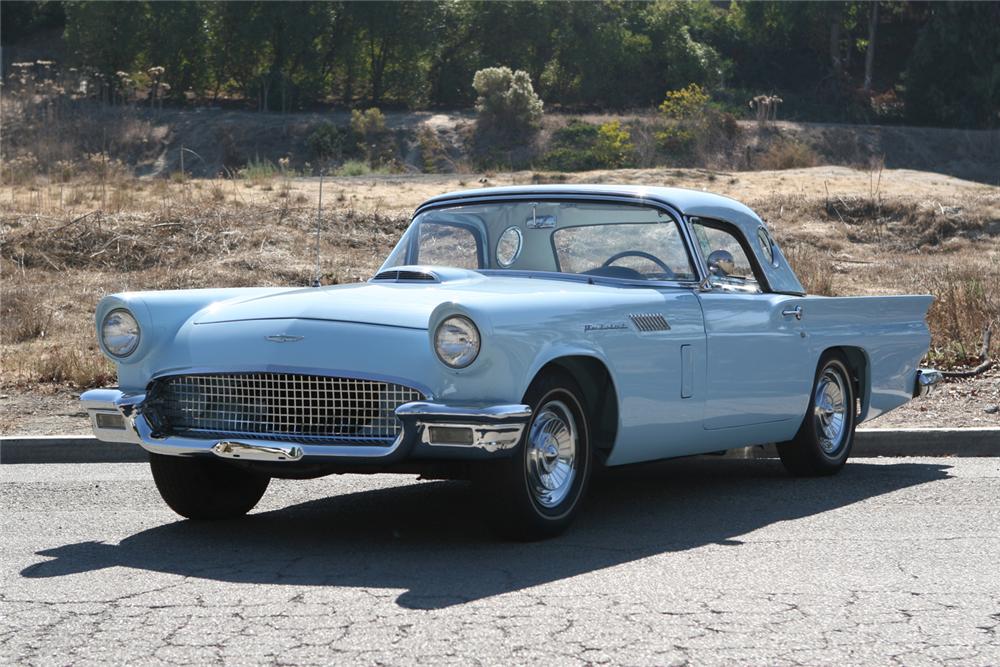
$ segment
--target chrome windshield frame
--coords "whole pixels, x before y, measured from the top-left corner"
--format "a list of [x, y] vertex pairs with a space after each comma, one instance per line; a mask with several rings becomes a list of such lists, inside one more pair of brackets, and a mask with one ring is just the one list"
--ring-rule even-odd
[[659, 200], [641, 196], [622, 194], [597, 194], [571, 193], [554, 195], [550, 193], [526, 193], [522, 194], [504, 194], [461, 197], [423, 204], [418, 207], [411, 218], [410, 225], [421, 214], [432, 211], [460, 206], [488, 203], [523, 202], [539, 202], [584, 201], [599, 203], [621, 203], [646, 206], [665, 212], [677, 226], [683, 240], [688, 256], [696, 275], [695, 280], [665, 280], [613, 278], [562, 272], [536, 271], [521, 271], [506, 269], [477, 269], [483, 275], [555, 279], [612, 286], [653, 288], [668, 287], [694, 289], [709, 277], [691, 236], [691, 231], [684, 216], [674, 207]]

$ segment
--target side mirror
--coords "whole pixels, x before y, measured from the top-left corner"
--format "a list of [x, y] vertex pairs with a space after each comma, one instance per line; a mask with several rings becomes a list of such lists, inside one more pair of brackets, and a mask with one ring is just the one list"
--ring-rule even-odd
[[725, 250], [716, 250], [709, 254], [707, 260], [709, 271], [712, 275], [721, 276], [727, 276], [731, 274], [735, 271], [735, 264], [734, 259], [731, 253]]

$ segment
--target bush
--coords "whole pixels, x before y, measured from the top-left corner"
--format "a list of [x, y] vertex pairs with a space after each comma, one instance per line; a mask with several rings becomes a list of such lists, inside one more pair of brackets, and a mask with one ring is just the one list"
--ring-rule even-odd
[[476, 108], [481, 124], [508, 136], [521, 132], [529, 131], [537, 128], [541, 120], [543, 112], [543, 102], [535, 92], [528, 74], [521, 70], [513, 71], [507, 67], [496, 67], [479, 70], [474, 74], [473, 87], [477, 94]]
[[391, 134], [386, 125], [384, 114], [377, 108], [373, 107], [363, 111], [353, 109], [350, 124], [350, 130], [360, 154], [364, 155], [369, 165], [374, 168], [390, 163], [395, 158], [395, 152]]
[[615, 169], [629, 166], [632, 162], [632, 156], [634, 149], [628, 129], [622, 127], [620, 121], [611, 121], [600, 126], [597, 139], [593, 151], [596, 159], [604, 168]]
[[634, 165], [634, 147], [629, 129], [622, 126], [621, 121], [612, 121], [599, 126], [573, 119], [568, 125], [554, 132], [550, 148], [543, 161], [545, 168], [558, 171], [583, 171], [595, 169], [614, 169]]
[[347, 154], [357, 154], [357, 141], [348, 129], [338, 127], [332, 123], [326, 122], [317, 127], [307, 138], [307, 147], [312, 160], [319, 161], [340, 160]]
[[684, 88], [667, 92], [660, 106], [662, 129], [655, 134], [661, 150], [677, 162], [684, 163], [696, 162], [707, 165], [717, 154], [731, 151], [741, 131], [736, 118], [712, 101], [707, 91], [697, 84], [691, 84]]
[[772, 143], [765, 152], [756, 158], [754, 166], [759, 169], [770, 170], [778, 170], [811, 167], [818, 163], [818, 157], [811, 147], [801, 141], [788, 139], [782, 139]]

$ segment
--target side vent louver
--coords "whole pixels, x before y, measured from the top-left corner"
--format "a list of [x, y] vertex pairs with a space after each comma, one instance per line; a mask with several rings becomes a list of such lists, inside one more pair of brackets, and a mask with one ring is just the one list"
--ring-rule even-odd
[[406, 282], [439, 282], [439, 278], [430, 272], [410, 270], [386, 270], [375, 275], [372, 280], [379, 281]]
[[671, 329], [663, 315], [654, 313], [647, 313], [645, 314], [630, 314], [629, 316], [639, 332], [646, 332], [667, 331]]

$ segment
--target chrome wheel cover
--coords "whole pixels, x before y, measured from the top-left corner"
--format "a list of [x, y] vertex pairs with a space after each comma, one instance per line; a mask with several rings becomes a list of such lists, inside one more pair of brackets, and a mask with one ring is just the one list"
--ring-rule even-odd
[[578, 434], [576, 422], [569, 407], [561, 401], [553, 400], [543, 404], [536, 413], [527, 438], [526, 466], [527, 484], [534, 500], [539, 506], [548, 509], [555, 508], [566, 499], [576, 478]]
[[841, 449], [846, 441], [848, 422], [848, 404], [849, 394], [846, 384], [846, 378], [834, 369], [828, 367], [824, 370], [817, 383], [814, 395], [814, 421], [820, 446], [825, 454], [833, 456]]

